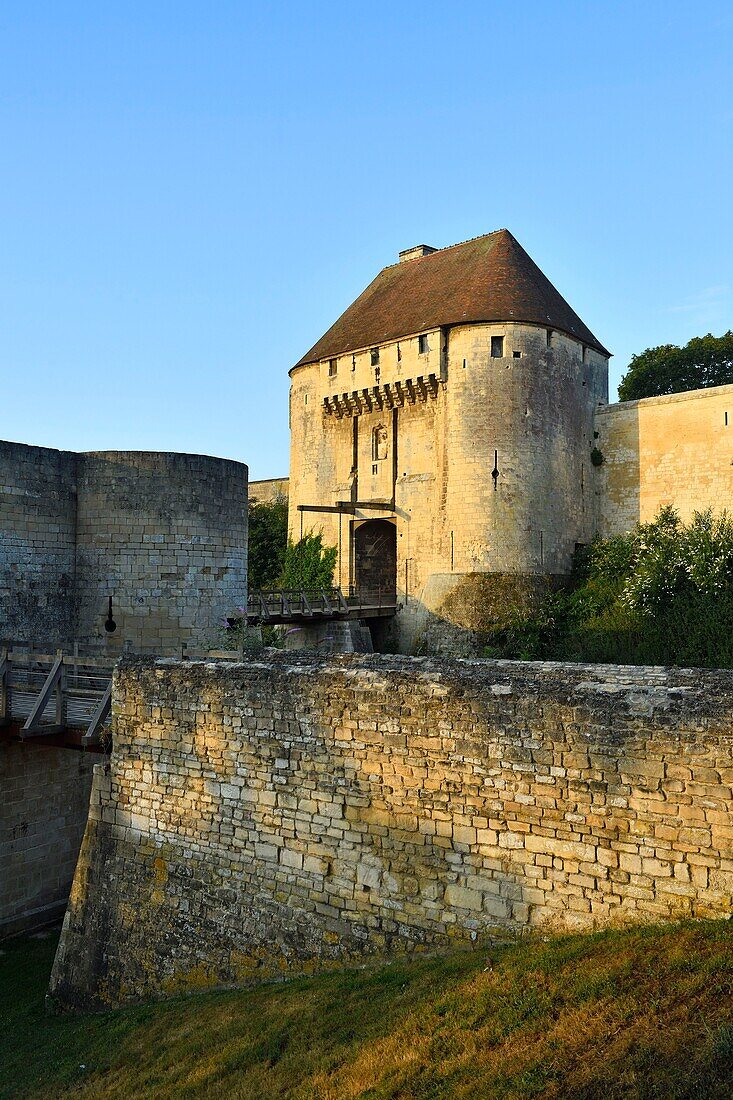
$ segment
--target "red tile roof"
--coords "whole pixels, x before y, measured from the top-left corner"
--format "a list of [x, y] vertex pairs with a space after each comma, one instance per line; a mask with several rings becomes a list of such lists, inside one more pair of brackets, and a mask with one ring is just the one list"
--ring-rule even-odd
[[609, 354], [512, 235], [504, 229], [384, 268], [374, 280], [310, 350], [297, 362], [299, 366], [440, 327], [478, 322], [505, 321], [529, 322], [562, 331], [604, 354]]

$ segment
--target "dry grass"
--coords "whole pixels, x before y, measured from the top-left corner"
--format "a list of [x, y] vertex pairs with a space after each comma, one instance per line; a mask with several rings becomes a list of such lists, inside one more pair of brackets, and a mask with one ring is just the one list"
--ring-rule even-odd
[[663, 1100], [710, 1100], [733, 1096], [733, 927], [726, 922], [699, 922], [601, 934], [537, 940], [323, 976], [245, 991], [203, 995], [88, 1017], [47, 1017], [42, 1002], [54, 944], [53, 938], [10, 941], [0, 956], [0, 993], [3, 1057], [0, 1061], [0, 1097], [174, 1098], [230, 1096], [234, 1100], [367, 1100], [459, 1100], [538, 1097], [588, 1100], [633, 1097]]

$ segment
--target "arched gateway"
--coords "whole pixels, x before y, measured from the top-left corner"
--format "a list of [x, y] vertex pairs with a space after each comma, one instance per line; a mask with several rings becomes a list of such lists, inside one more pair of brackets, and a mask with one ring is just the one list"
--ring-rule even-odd
[[396, 594], [397, 564], [396, 527], [392, 522], [381, 519], [365, 521], [357, 526], [354, 533], [354, 557], [355, 563], [354, 576], [357, 592], [381, 593], [386, 596]]

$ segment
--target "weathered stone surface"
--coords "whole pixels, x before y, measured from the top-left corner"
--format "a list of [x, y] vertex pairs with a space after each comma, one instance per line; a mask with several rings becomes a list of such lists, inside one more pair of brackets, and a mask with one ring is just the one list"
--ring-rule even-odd
[[[216, 641], [223, 619], [247, 600], [247, 467], [240, 463], [197, 455], [141, 452], [101, 452], [82, 455], [0, 441], [0, 640], [31, 641], [47, 650], [79, 642], [84, 650], [118, 652], [127, 641], [135, 651], [162, 654], [179, 652], [182, 644], [208, 649]], [[110, 596], [117, 629], [113, 634], [105, 631]]]
[[[596, 530], [596, 469], [591, 462], [595, 410], [608, 399], [608, 356], [561, 331], [551, 332], [518, 316], [504, 321], [461, 324], [387, 341], [379, 346], [379, 363], [372, 363], [372, 348], [357, 349], [320, 362], [302, 363], [293, 369], [290, 399], [291, 451], [289, 489], [290, 536], [297, 539], [314, 516], [297, 511], [299, 505], [327, 505], [351, 498], [370, 503], [370, 508], [356, 511], [351, 529], [338, 514], [318, 513], [316, 523], [327, 544], [338, 547], [336, 579], [343, 588], [361, 583], [357, 542], [360, 525], [380, 518], [393, 525], [396, 553], [395, 583], [401, 604], [391, 634], [401, 652], [466, 655], [480, 651], [485, 632], [503, 624], [509, 612], [531, 607], [569, 571], [576, 542], [589, 542]], [[502, 340], [502, 357], [492, 357], [492, 340]]]
[[41, 639], [51, 646], [68, 644], [74, 633], [75, 518], [76, 509], [78, 456], [71, 453], [0, 441], [0, 639]]
[[598, 408], [595, 419], [599, 447], [605, 457], [597, 478], [599, 494], [599, 533], [604, 537], [627, 531], [637, 522], [649, 522], [664, 504], [672, 503], [686, 522], [695, 512], [709, 507], [717, 512], [729, 507], [733, 492], [733, 467], [730, 460], [730, 434], [733, 429], [733, 386], [727, 385], [621, 403]]
[[86, 822], [93, 765], [96, 756], [41, 744], [0, 741], [0, 937], [61, 917], [68, 895]]
[[122, 664], [115, 676], [115, 749], [107, 770], [98, 767], [92, 810], [50, 988], [58, 1005], [86, 1006], [296, 973], [370, 955], [409, 951], [495, 929], [539, 925], [563, 929], [690, 915], [729, 915], [733, 901], [730, 802], [691, 793], [692, 787], [719, 790], [733, 765], [733, 673], [352, 655], [331, 658], [270, 652], [248, 664], [145, 662]]

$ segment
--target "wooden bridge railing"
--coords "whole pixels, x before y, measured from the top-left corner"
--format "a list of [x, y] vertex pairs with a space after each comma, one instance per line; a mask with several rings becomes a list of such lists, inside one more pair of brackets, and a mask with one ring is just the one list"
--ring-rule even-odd
[[17, 726], [21, 740], [37, 737], [52, 736], [74, 730], [81, 731], [81, 744], [87, 747], [99, 744], [110, 717], [113, 661], [106, 658], [83, 657], [58, 651], [54, 654], [37, 653], [33, 647], [0, 647], [0, 727]]
[[[306, 620], [322, 620], [338, 618], [357, 618], [363, 615], [393, 614], [397, 606], [396, 593], [379, 589], [371, 591], [358, 590], [346, 598], [340, 588], [325, 588], [314, 590], [273, 589], [249, 593], [246, 611], [247, 622], [251, 624], [299, 622]], [[231, 618], [232, 626], [237, 618]]]
[[[4, 728], [24, 741], [33, 738], [61, 738], [52, 742], [78, 748], [110, 747], [105, 735], [111, 721], [112, 674], [116, 658], [79, 655], [77, 646], [71, 654], [60, 650], [53, 653], [40, 653], [33, 643], [0, 641], [0, 734]], [[196, 651], [182, 644], [178, 656], [184, 660], [242, 660], [242, 650]]]
[[275, 617], [282, 618], [286, 617], [322, 615], [329, 616], [348, 613], [348, 607], [339, 588], [324, 588], [316, 590], [277, 589], [257, 591], [249, 594], [247, 605], [247, 620], [268, 621]]

